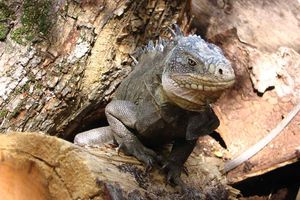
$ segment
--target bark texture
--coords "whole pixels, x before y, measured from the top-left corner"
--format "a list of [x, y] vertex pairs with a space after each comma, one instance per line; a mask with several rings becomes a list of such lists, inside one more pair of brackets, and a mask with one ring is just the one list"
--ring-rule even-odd
[[61, 0], [57, 1], [41, 0], [7, 1], [1, 1], [0, 26], [5, 30], [0, 42], [0, 111], [0, 132], [12, 130], [23, 131], [43, 131], [53, 135], [58, 135], [65, 138], [71, 138], [83, 121], [93, 121], [103, 114], [103, 109], [118, 84], [131, 70], [132, 60], [129, 55], [139, 46], [143, 45], [150, 39], [155, 39], [166, 31], [168, 26], [178, 21], [187, 21], [184, 12], [187, 3], [183, 1], [171, 1], [157, 0], [141, 1], [125, 0], [113, 1], [93, 0], [73, 1]]

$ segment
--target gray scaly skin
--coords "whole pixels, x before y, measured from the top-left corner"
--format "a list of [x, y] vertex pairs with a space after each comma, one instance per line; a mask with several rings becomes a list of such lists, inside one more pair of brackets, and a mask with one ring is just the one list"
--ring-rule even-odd
[[[183, 36], [179, 29], [175, 26], [174, 38], [168, 42], [161, 40], [155, 45], [150, 41], [133, 72], [123, 81], [117, 89], [113, 100], [107, 105], [105, 112], [109, 126], [88, 131], [76, 135], [74, 142], [79, 145], [96, 145], [105, 141], [113, 139], [119, 144], [119, 148], [129, 155], [133, 155], [139, 160], [146, 164], [147, 168], [151, 168], [155, 163], [163, 162], [163, 167], [167, 174], [167, 181], [185, 187], [180, 178], [183, 165], [191, 153], [199, 136], [212, 133], [219, 125], [219, 121], [209, 104], [215, 102], [224, 90], [232, 86], [235, 80], [234, 72], [230, 63], [224, 56], [220, 48], [207, 42], [195, 35]], [[173, 143], [172, 149], [167, 159], [163, 161], [152, 148], [168, 143]]]

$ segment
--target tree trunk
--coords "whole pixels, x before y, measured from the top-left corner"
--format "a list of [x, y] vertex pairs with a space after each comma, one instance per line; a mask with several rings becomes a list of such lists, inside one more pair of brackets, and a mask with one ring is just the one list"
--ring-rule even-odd
[[187, 2], [181, 1], [153, 0], [145, 1], [122, 0], [116, 1], [89, 0], [77, 1], [23, 0], [25, 1], [10, 0], [1, 2], [0, 15], [0, 25], [3, 30], [0, 45], [0, 65], [1, 71], [0, 86], [0, 107], [1, 111], [0, 120], [1, 124], [0, 131], [5, 132], [10, 130], [23, 131], [42, 131], [70, 139], [80, 129], [84, 129], [81, 124], [88, 124], [97, 120], [103, 116], [103, 110], [119, 82], [131, 71], [132, 60], [129, 55], [139, 46], [146, 43], [150, 39], [155, 39], [164, 33], [171, 24], [180, 21], [185, 24], [187, 17], [184, 13]]

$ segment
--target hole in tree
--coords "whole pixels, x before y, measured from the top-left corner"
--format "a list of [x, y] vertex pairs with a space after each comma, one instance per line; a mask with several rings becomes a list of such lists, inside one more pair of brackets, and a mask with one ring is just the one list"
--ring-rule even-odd
[[255, 93], [260, 97], [262, 97], [264, 93], [265, 93], [274, 89], [276, 88], [273, 86], [271, 86], [269, 87], [263, 92], [262, 93], [255, 89], [254, 90]]
[[85, 124], [84, 125], [80, 131], [81, 132], [86, 131], [97, 128], [104, 127], [109, 125], [107, 121], [106, 117], [104, 117], [93, 121], [91, 121]]
[[107, 126], [108, 126], [108, 123], [105, 115], [105, 111], [104, 110], [105, 106], [100, 106], [102, 107], [95, 109], [95, 108], [84, 110], [79, 118], [73, 121], [65, 128], [64, 132], [66, 133], [67, 137], [62, 138], [66, 140], [72, 142], [74, 141], [74, 137], [79, 133], [93, 129], [102, 127]]
[[223, 71], [224, 70], [220, 69], [218, 71], [220, 75], [223, 75]]
[[234, 184], [233, 187], [241, 191], [242, 195], [245, 197], [258, 196], [265, 197], [267, 198], [258, 198], [260, 199], [283, 200], [295, 200], [298, 192], [300, 181], [300, 175], [299, 171], [300, 167], [300, 161], [277, 169], [262, 175], [250, 178], [246, 180], [239, 183]]
[[209, 135], [218, 142], [223, 148], [227, 149], [227, 146], [225, 142], [218, 132], [216, 131], [212, 131], [214, 132]]

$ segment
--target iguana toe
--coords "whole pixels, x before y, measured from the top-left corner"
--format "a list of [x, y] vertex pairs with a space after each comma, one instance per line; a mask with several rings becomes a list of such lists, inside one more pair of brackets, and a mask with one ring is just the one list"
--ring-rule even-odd
[[168, 161], [163, 165], [162, 169], [166, 172], [166, 176], [168, 184], [175, 186], [177, 185], [182, 186], [184, 185], [184, 182], [182, 181], [180, 177], [181, 173], [183, 170], [183, 166], [179, 165], [176, 163], [172, 161]]
[[146, 171], [150, 171], [157, 162], [158, 158], [157, 154], [152, 150], [146, 147], [140, 143], [134, 143], [128, 142], [130, 143], [123, 142], [125, 143], [121, 143], [118, 148], [119, 152], [121, 150], [127, 155], [132, 155], [142, 162], [146, 165]]

